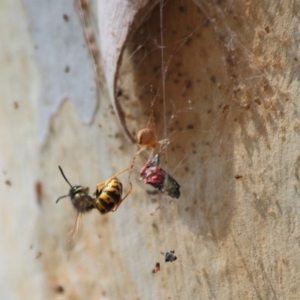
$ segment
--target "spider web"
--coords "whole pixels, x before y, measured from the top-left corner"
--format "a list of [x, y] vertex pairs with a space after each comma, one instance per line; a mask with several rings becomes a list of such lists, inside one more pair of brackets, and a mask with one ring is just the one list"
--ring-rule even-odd
[[[143, 197], [148, 200], [147, 210], [154, 213], [155, 223], [164, 229], [152, 250], [162, 247], [164, 251], [175, 249], [177, 253], [185, 253], [178, 262], [182, 271], [194, 267], [188, 258], [189, 248], [195, 249], [194, 245], [188, 243], [182, 244], [172, 233], [172, 228], [180, 237], [186, 234], [181, 226], [187, 226], [195, 237], [216, 242], [227, 236], [235, 204], [234, 183], [245, 176], [246, 166], [251, 164], [251, 157], [257, 151], [255, 143], [259, 136], [264, 136], [268, 144], [266, 123], [283, 115], [282, 102], [289, 97], [281, 88], [270, 83], [268, 70], [264, 61], [270, 62], [264, 54], [264, 48], [260, 36], [268, 38], [269, 28], [251, 27], [254, 8], [250, 4], [245, 12], [241, 13], [245, 8], [237, 1], [196, 1], [196, 4], [185, 1], [161, 1], [144, 23], [138, 30], [128, 46], [124, 55], [119, 82], [120, 97], [125, 111], [130, 112], [131, 117], [128, 122], [133, 134], [145, 126], [149, 116], [154, 115], [155, 131], [159, 140], [168, 138], [171, 142], [164, 154], [163, 166], [181, 185], [181, 199], [172, 201], [165, 195], [150, 195]], [[136, 173], [151, 155], [150, 150], [137, 164]], [[204, 264], [204, 277], [210, 266]], [[156, 211], [158, 202], [160, 206], [160, 213]], [[237, 142], [235, 136], [240, 136], [241, 140]], [[274, 125], [270, 130], [275, 130], [278, 125]], [[182, 221], [175, 224], [177, 217]], [[152, 111], [150, 106], [155, 101]], [[207, 250], [196, 248], [201, 252]]]
[[[233, 184], [243, 178], [247, 166], [251, 164], [251, 157], [257, 150], [255, 143], [259, 136], [264, 136], [268, 144], [267, 130], [274, 130], [278, 125], [268, 128], [265, 123], [283, 114], [281, 99], [289, 97], [281, 88], [270, 83], [269, 76], [264, 49], [260, 36], [268, 37], [270, 27], [251, 27], [254, 7], [249, 4], [245, 13], [241, 13], [245, 8], [242, 4], [235, 1], [198, 1], [192, 2], [176, 0], [172, 1], [161, 1], [137, 31], [125, 50], [120, 70], [117, 95], [125, 113], [128, 127], [133, 135], [148, 125], [148, 121], [152, 116], [155, 121], [151, 125], [154, 129], [158, 140], [169, 139], [170, 143], [163, 153], [162, 167], [176, 179], [181, 187], [181, 197], [177, 200], [161, 194], [154, 194], [137, 179], [133, 184], [144, 189], [140, 194], [142, 199], [136, 214], [131, 208], [126, 212], [133, 214], [133, 218], [126, 218], [126, 226], [134, 227], [132, 219], [140, 219], [141, 208], [151, 220], [139, 225], [141, 229], [135, 235], [142, 240], [141, 232], [150, 232], [146, 227], [151, 223], [154, 235], [158, 227], [163, 228], [151, 248], [153, 252], [159, 249], [164, 252], [175, 249], [179, 260], [175, 262], [183, 273], [194, 269], [194, 262], [189, 260], [190, 249], [195, 249], [195, 243], [204, 241], [205, 247], [196, 247], [197, 251], [204, 255], [206, 251], [216, 253], [219, 241], [228, 236], [232, 215], [236, 205]], [[153, 157], [153, 151], [147, 150], [136, 160], [133, 172], [136, 176], [146, 160]], [[187, 227], [194, 238], [184, 243], [172, 232], [177, 232], [179, 237], [185, 236]], [[186, 282], [190, 288], [190, 298], [194, 298], [193, 287], [198, 286], [196, 270], [193, 282]], [[203, 278], [208, 277], [209, 263], [201, 261]], [[159, 203], [161, 209], [152, 216], [148, 213], [154, 211]], [[118, 216], [115, 221], [122, 225], [122, 216]], [[145, 260], [143, 252], [136, 260], [141, 261]], [[210, 276], [217, 275], [217, 270], [212, 270]], [[130, 257], [130, 250], [122, 249]], [[236, 136], [240, 136], [240, 141], [236, 142]], [[180, 287], [175, 291], [180, 295]]]

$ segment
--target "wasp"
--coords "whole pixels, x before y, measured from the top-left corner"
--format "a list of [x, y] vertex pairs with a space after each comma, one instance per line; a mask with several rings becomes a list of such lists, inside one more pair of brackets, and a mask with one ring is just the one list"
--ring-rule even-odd
[[61, 199], [69, 196], [74, 206], [78, 213], [82, 213], [87, 212], [94, 208], [98, 209], [101, 214], [105, 214], [111, 211], [116, 211], [119, 206], [132, 191], [132, 185], [130, 182], [130, 189], [126, 195], [122, 199], [123, 186], [121, 182], [117, 177], [117, 176], [126, 171], [130, 169], [128, 168], [123, 170], [113, 176], [106, 181], [96, 184], [96, 190], [93, 197], [89, 195], [89, 188], [78, 185], [72, 186], [68, 180], [63, 172], [62, 168], [59, 166], [62, 175], [66, 181], [70, 186], [70, 190], [68, 195], [64, 195], [60, 197], [56, 200], [56, 203]]
[[131, 169], [130, 168], [126, 168], [113, 176], [106, 181], [105, 182], [101, 182], [96, 185], [96, 190], [94, 194], [96, 198], [94, 202], [95, 207], [99, 210], [101, 214], [105, 214], [111, 211], [113, 212], [117, 210], [120, 205], [132, 191], [132, 185], [129, 181], [130, 188], [126, 195], [122, 199], [123, 186], [121, 182], [117, 177], [117, 176], [126, 171]]
[[78, 185], [73, 186], [68, 180], [65, 175], [61, 167], [59, 165], [59, 169], [63, 177], [70, 187], [70, 190], [68, 195], [64, 195], [60, 197], [56, 200], [56, 204], [61, 199], [66, 197], [70, 197], [73, 204], [73, 205], [77, 211], [77, 216], [75, 221], [74, 226], [68, 237], [68, 242], [71, 246], [77, 235], [80, 227], [82, 213], [87, 212], [94, 208], [95, 208], [95, 199], [89, 195], [89, 188], [87, 187], [82, 186]]
[[163, 193], [168, 195], [173, 198], [180, 198], [180, 186], [174, 178], [166, 171], [159, 166], [160, 162], [159, 154], [156, 154], [152, 160], [148, 160], [140, 172], [140, 178], [144, 180], [144, 184], [149, 184]]
[[87, 212], [94, 208], [95, 206], [94, 202], [94, 198], [89, 195], [89, 188], [87, 187], [82, 186], [78, 185], [73, 186], [68, 180], [65, 175], [61, 167], [59, 165], [59, 169], [63, 177], [70, 187], [70, 190], [68, 195], [64, 195], [60, 197], [56, 200], [56, 204], [61, 199], [66, 197], [70, 197], [73, 204], [76, 210], [80, 213]]
[[76, 219], [74, 226], [71, 232], [70, 231], [69, 242], [73, 242], [76, 237], [80, 227], [82, 213], [87, 212], [95, 208], [99, 210], [101, 214], [105, 214], [111, 211], [116, 211], [119, 206], [131, 192], [132, 188], [131, 181], [130, 184], [130, 189], [123, 199], [122, 196], [123, 187], [121, 181], [116, 177], [120, 174], [128, 170], [126, 169], [116, 174], [107, 180], [96, 185], [95, 197], [89, 196], [89, 188], [84, 186], [78, 185], [73, 186], [68, 180], [65, 175], [61, 167], [59, 165], [59, 169], [65, 181], [69, 184], [70, 188], [69, 194], [60, 197], [56, 200], [56, 204], [61, 198], [70, 197], [73, 204], [78, 213]]

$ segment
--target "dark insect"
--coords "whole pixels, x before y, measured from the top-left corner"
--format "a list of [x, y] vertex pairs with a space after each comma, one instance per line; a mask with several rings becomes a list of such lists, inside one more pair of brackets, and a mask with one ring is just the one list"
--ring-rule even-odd
[[57, 199], [56, 203], [61, 199], [69, 196], [74, 206], [79, 213], [87, 212], [94, 208], [97, 208], [101, 214], [105, 214], [111, 211], [116, 211], [119, 206], [126, 197], [131, 193], [132, 187], [130, 182], [130, 189], [123, 199], [122, 196], [122, 191], [123, 189], [121, 181], [115, 177], [129, 169], [126, 169], [116, 174], [107, 180], [96, 185], [95, 197], [93, 197], [88, 194], [89, 188], [78, 185], [72, 186], [64, 174], [60, 166], [59, 167], [62, 175], [66, 181], [71, 187], [68, 195], [61, 196]]
[[172, 250], [171, 251], [166, 253], [165, 256], [165, 262], [172, 262], [176, 260], [177, 260], [177, 258], [174, 254], [175, 252], [176, 251]]
[[173, 198], [180, 198], [180, 186], [177, 182], [169, 173], [162, 169], [159, 165], [160, 161], [159, 158], [159, 154], [156, 154], [152, 160], [148, 160], [140, 172], [140, 178], [143, 179], [144, 184], [149, 184], [163, 193]]
[[89, 190], [89, 188], [78, 185], [72, 186], [64, 174], [62, 169], [59, 165], [59, 169], [63, 177], [70, 187], [70, 190], [68, 195], [64, 195], [60, 197], [56, 200], [56, 204], [61, 199], [66, 197], [70, 197], [73, 204], [77, 211], [81, 213], [89, 211], [95, 207], [94, 203], [94, 199], [88, 194]]
[[59, 166], [62, 175], [70, 187], [69, 195], [64, 195], [60, 197], [56, 200], [56, 204], [61, 198], [70, 197], [72, 202], [74, 206], [77, 211], [77, 216], [72, 231], [71, 231], [68, 239], [71, 245], [75, 239], [79, 231], [81, 221], [81, 217], [83, 213], [87, 212], [95, 208], [99, 210], [101, 214], [105, 214], [111, 211], [115, 211], [126, 197], [129, 195], [132, 189], [131, 182], [130, 185], [130, 190], [122, 200], [122, 184], [116, 176], [122, 173], [128, 169], [123, 170], [104, 182], [97, 184], [96, 188], [95, 197], [89, 196], [89, 188], [78, 185], [72, 186], [64, 174], [61, 167]]

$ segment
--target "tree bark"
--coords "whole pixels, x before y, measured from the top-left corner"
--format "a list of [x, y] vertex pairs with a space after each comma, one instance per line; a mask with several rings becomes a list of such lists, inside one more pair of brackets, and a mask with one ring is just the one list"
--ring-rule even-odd
[[[298, 40], [300, 4], [295, 1], [204, 1], [172, 0], [161, 6], [154, 1], [116, 2], [81, 3], [82, 20], [73, 6], [51, 7], [51, 19], [47, 25], [41, 25], [47, 13], [38, 18], [39, 9], [48, 12], [52, 2], [40, 4], [40, 9], [33, 1], [2, 0], [0, 7], [0, 62], [1, 102], [0, 117], [1, 215], [0, 272], [2, 280], [0, 299], [295, 299], [299, 298], [300, 262], [299, 253], [299, 187], [300, 157], [297, 145], [300, 129], [298, 117], [299, 71], [299, 53]], [[60, 164], [71, 185], [89, 186], [91, 195], [97, 185], [134, 163], [133, 169], [117, 177], [122, 181], [125, 195], [132, 183], [134, 189], [116, 211], [103, 216], [95, 209], [83, 215], [78, 235], [72, 245], [67, 240], [76, 218], [76, 213], [69, 198], [54, 203], [59, 196], [68, 194], [70, 187], [57, 169]], [[180, 184], [180, 198], [176, 199], [159, 192], [139, 179], [139, 171], [158, 151], [161, 155], [161, 167]], [[137, 147], [132, 141], [137, 132], [144, 127], [154, 128], [157, 140], [169, 139], [168, 147], [146, 150], [136, 158]], [[109, 18], [100, 20], [98, 30], [95, 15], [110, 9]], [[164, 254], [174, 249], [177, 261], [165, 262]], [[54, 45], [63, 49], [51, 55], [50, 49]], [[155, 273], [151, 272], [158, 261], [161, 269]], [[94, 59], [99, 64], [95, 74]]]

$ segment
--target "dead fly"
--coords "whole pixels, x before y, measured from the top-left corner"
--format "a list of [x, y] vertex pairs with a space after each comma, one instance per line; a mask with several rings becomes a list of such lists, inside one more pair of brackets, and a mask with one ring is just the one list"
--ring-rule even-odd
[[140, 178], [143, 179], [144, 184], [149, 184], [163, 193], [173, 198], [180, 198], [180, 186], [174, 178], [166, 171], [159, 166], [160, 160], [157, 153], [153, 159], [147, 161], [143, 167], [140, 172]]
[[165, 262], [172, 262], [177, 260], [177, 258], [174, 254], [175, 252], [176, 251], [172, 250], [171, 251], [166, 253], [165, 256]]

